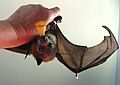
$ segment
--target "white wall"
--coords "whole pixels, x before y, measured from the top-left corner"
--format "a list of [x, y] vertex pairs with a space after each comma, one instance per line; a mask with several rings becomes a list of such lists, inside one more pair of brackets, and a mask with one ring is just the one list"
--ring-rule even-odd
[[[115, 81], [115, 85], [119, 85], [120, 83], [120, 48], [117, 53], [117, 60], [116, 64], [117, 62], [116, 67], [116, 72]], [[120, 47], [120, 18], [118, 18], [119, 20], [119, 24], [118, 37], [118, 43]], [[120, 0], [119, 2], [118, 0], [119, 6], [119, 10], [120, 9]], [[120, 10], [119, 11], [119, 15], [120, 14]]]
[[[0, 19], [5, 19], [9, 17], [14, 11], [22, 5], [24, 4], [33, 3], [41, 4], [46, 7], [50, 8], [51, 7], [57, 6], [61, 8], [61, 14], [63, 17], [63, 21], [59, 26], [61, 30], [68, 39], [72, 42], [76, 44], [91, 46], [95, 45], [99, 43], [103, 40], [103, 36], [109, 34], [100, 26], [104, 25], [109, 26], [112, 31], [115, 35], [116, 38], [118, 38], [118, 6], [117, 1], [119, 0], [1, 0], [0, 3]], [[79, 74], [79, 80], [76, 80], [73, 73], [71, 72], [64, 66], [56, 60], [56, 59], [48, 63], [45, 63], [41, 64], [38, 68], [36, 65], [35, 59], [31, 56], [29, 56], [25, 61], [24, 59], [24, 55], [15, 53], [1, 49], [0, 52], [0, 85], [115, 85], [115, 81], [116, 53], [115, 53], [109, 58], [107, 62], [99, 66], [85, 71]]]

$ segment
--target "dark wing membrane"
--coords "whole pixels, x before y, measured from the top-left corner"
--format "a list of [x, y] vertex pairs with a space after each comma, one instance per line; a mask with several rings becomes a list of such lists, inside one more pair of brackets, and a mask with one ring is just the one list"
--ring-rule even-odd
[[[32, 41], [28, 43], [17, 47], [12, 48], [8, 48], [5, 50], [8, 50], [19, 53], [23, 54], [27, 54], [28, 52], [31, 48], [32, 42], [34, 41]], [[28, 53], [31, 54], [31, 52]]]
[[91, 47], [81, 46], [75, 45], [68, 41], [64, 35], [63, 35], [57, 25], [56, 30], [57, 43], [58, 53], [56, 55], [57, 59], [67, 67], [67, 68], [76, 73], [80, 72], [87, 69], [98, 65], [101, 64], [107, 60], [110, 56], [112, 54], [118, 49], [118, 44], [113, 34], [109, 28], [105, 26], [102, 26], [109, 32], [110, 36], [105, 36], [103, 41], [99, 44], [95, 46]]

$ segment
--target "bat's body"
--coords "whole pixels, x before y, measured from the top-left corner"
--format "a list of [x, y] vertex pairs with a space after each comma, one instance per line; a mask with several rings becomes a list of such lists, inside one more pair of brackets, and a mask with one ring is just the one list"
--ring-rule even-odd
[[57, 24], [54, 23], [54, 21], [50, 23], [45, 33], [45, 36], [36, 36], [34, 40], [24, 45], [18, 47], [12, 48], [9, 49], [9, 50], [20, 53], [27, 54], [33, 54], [33, 55], [36, 60], [38, 65], [39, 65], [43, 62], [42, 61], [46, 62], [50, 61], [56, 57], [57, 57], [57, 59], [69, 69], [73, 72], [77, 74], [78, 73], [89, 68], [96, 66], [103, 63], [104, 62], [118, 49], [118, 44], [113, 34], [109, 28], [105, 26], [102, 26], [109, 32], [110, 36], [104, 36], [104, 40], [99, 44], [95, 46], [91, 47], [84, 46], [80, 46], [72, 44], [62, 33], [59, 28]]

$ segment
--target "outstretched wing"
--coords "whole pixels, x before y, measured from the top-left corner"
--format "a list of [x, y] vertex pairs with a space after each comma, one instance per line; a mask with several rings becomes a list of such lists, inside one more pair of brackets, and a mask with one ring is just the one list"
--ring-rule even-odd
[[57, 25], [56, 26], [56, 31], [57, 43], [58, 53], [56, 55], [57, 59], [62, 63], [69, 69], [75, 73], [78, 73], [89, 68], [96, 66], [103, 63], [104, 62], [118, 49], [118, 44], [113, 34], [109, 28], [105, 26], [102, 26], [109, 32], [110, 36], [104, 36], [104, 40], [99, 44], [95, 46], [91, 47], [81, 46], [75, 45], [68, 41], [66, 38], [61, 32]]

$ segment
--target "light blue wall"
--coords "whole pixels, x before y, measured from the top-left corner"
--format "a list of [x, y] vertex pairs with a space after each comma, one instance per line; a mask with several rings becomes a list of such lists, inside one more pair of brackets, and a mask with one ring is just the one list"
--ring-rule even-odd
[[[42, 4], [42, 5], [50, 8], [51, 7], [57, 6], [61, 8], [61, 14], [63, 17], [63, 22], [59, 25], [61, 30], [68, 39], [72, 42], [76, 44], [91, 46], [95, 45], [99, 43], [103, 40], [103, 36], [109, 34], [100, 26], [105, 25], [107, 25], [112, 31], [115, 35], [116, 38], [118, 38], [118, 6], [117, 1], [119, 0], [1, 0], [0, 3], [0, 19], [5, 19], [11, 15], [17, 8], [24, 4], [33, 3]], [[36, 65], [35, 59], [31, 56], [29, 56], [25, 61], [24, 59], [24, 55], [15, 53], [1, 49], [0, 52], [0, 85], [115, 85], [116, 59], [117, 58], [116, 51], [108, 60], [108, 61], [101, 65], [94, 68], [92, 68], [83, 72], [79, 74], [79, 78], [80, 79], [76, 80], [74, 74], [71, 72], [56, 59], [48, 63], [44, 63], [38, 67]]]

